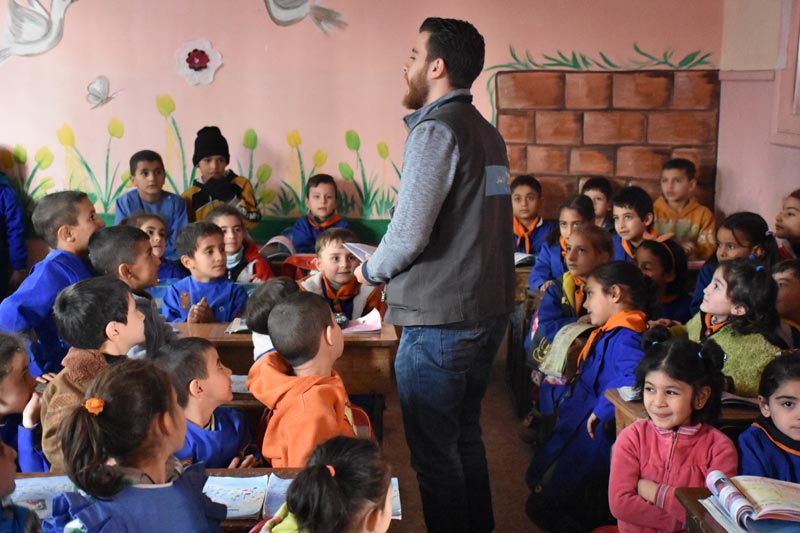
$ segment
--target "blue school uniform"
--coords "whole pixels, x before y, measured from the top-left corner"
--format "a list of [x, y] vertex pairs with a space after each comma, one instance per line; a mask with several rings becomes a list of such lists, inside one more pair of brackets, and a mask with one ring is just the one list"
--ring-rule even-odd
[[700, 306], [703, 299], [703, 291], [710, 283], [713, 278], [714, 273], [720, 264], [715, 260], [713, 261], [708, 261], [703, 265], [698, 273], [696, 284], [690, 305], [690, 314], [693, 316], [697, 314], [700, 310]]
[[117, 198], [116, 203], [115, 225], [119, 224], [121, 220], [137, 212], [144, 212], [160, 214], [166, 221], [167, 237], [165, 252], [165, 257], [169, 259], [177, 259], [178, 257], [174, 242], [177, 232], [188, 224], [187, 206], [185, 200], [178, 195], [167, 191], [162, 191], [162, 197], [155, 203], [146, 202], [139, 197], [138, 189], [134, 189]]
[[51, 469], [42, 449], [42, 436], [40, 424], [32, 429], [25, 428], [22, 424], [22, 414], [13, 414], [6, 417], [0, 427], [0, 439], [7, 445], [15, 449], [17, 453], [17, 462], [21, 472], [47, 472]]
[[36, 336], [36, 341], [31, 343], [29, 348], [30, 372], [35, 377], [48, 372], [58, 373], [62, 368], [61, 361], [69, 349], [69, 344], [59, 337], [52, 310], [56, 297], [62, 289], [74, 283], [92, 276], [92, 271], [86, 262], [70, 252], [55, 249], [33, 267], [30, 274], [16, 291], [0, 303], [0, 331], [28, 334], [32, 329]]
[[176, 261], [162, 259], [158, 272], [158, 280], [179, 279], [183, 279], [189, 275], [188, 271], [179, 263]]
[[18, 505], [9, 504], [3, 505], [0, 511], [0, 533], [26, 533], [40, 531], [40, 521], [37, 515], [33, 511]]
[[[560, 405], [553, 435], [541, 450], [535, 454], [526, 474], [526, 480], [531, 492], [526, 509], [529, 515], [541, 528], [559, 530], [559, 524], [564, 527], [566, 517], [575, 523], [577, 528], [587, 530], [606, 522], [608, 481], [610, 470], [610, 453], [614, 435], [614, 406], [603, 396], [606, 389], [635, 385], [635, 369], [642, 356], [641, 334], [625, 327], [617, 327], [603, 334], [590, 350], [568, 395]], [[587, 420], [593, 412], [599, 419], [593, 440], [586, 430]], [[593, 495], [592, 508], [585, 507], [581, 497], [584, 493]]]
[[[621, 261], [632, 262], [635, 258], [628, 254], [623, 243], [623, 239], [617, 234], [613, 234], [614, 253], [612, 259], [614, 261]], [[626, 241], [627, 246], [631, 251], [631, 253], [635, 255], [636, 248], [628, 241]]]
[[[50, 533], [60, 533], [65, 531], [65, 526], [74, 524], [91, 533], [125, 533], [133, 531], [182, 531], [204, 533], [221, 531], [220, 524], [226, 517], [227, 511], [225, 505], [213, 502], [201, 492], [207, 479], [204, 464], [188, 466], [174, 481], [159, 485], [127, 485], [109, 500], [99, 500], [73, 492], [62, 493], [53, 499], [53, 517], [43, 523], [43, 531]], [[74, 520], [79, 520], [81, 524], [75, 524]]]
[[538, 222], [529, 237], [514, 235], [515, 252], [534, 254], [546, 243], [547, 237], [553, 229], [553, 224], [540, 217]]
[[761, 476], [800, 484], [800, 442], [791, 439], [777, 429], [771, 419], [760, 416], [754, 423], [739, 436], [738, 443], [740, 464], [739, 471], [740, 475], [750, 475]]
[[545, 242], [539, 250], [535, 262], [528, 279], [528, 287], [533, 290], [538, 290], [540, 286], [550, 280], [556, 280], [562, 277], [566, 271], [566, 267], [563, 259], [561, 243], [559, 242], [551, 246]]
[[669, 302], [662, 302], [661, 306], [660, 317], [677, 321], [684, 324], [690, 320], [693, 315], [690, 312], [691, 297], [687, 294], [682, 294]]
[[292, 236], [292, 240], [296, 253], [314, 253], [316, 240], [323, 231], [332, 228], [349, 228], [347, 222], [334, 213], [330, 219], [320, 224], [312, 224], [309, 214], [298, 219], [293, 227]]
[[187, 428], [184, 446], [174, 455], [186, 465], [203, 461], [208, 468], [227, 468], [233, 458], [238, 457], [247, 445], [249, 440], [249, 436], [244, 415], [235, 409], [226, 407], [219, 407], [214, 411], [210, 428], [199, 427], [187, 419]]
[[195, 280], [191, 275], [177, 282], [166, 290], [162, 302], [162, 313], [168, 322], [186, 322], [191, 307], [205, 297], [214, 314], [214, 320], [218, 322], [229, 322], [239, 315], [244, 308], [247, 298], [247, 293], [243, 287], [235, 283], [222, 278], [208, 282], [202, 282]]
[[28, 257], [24, 235], [25, 231], [24, 210], [15, 191], [9, 183], [6, 175], [0, 171], [0, 300], [8, 293], [8, 282], [12, 271], [22, 270], [26, 269]]

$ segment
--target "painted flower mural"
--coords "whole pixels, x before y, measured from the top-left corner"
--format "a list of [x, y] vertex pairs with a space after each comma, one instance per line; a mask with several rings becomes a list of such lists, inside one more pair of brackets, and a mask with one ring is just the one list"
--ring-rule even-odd
[[183, 44], [176, 54], [176, 67], [178, 72], [190, 85], [207, 85], [212, 83], [216, 72], [222, 65], [222, 56], [220, 52], [214, 49], [210, 41], [206, 39], [194, 39]]

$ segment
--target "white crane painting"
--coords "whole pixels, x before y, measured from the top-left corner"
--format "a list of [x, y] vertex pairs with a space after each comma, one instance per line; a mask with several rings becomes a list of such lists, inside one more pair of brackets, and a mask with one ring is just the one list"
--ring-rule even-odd
[[348, 25], [342, 15], [338, 12], [329, 8], [319, 5], [319, 0], [264, 0], [268, 12], [273, 22], [281, 26], [286, 26], [294, 24], [307, 17], [321, 30], [326, 33], [338, 29], [343, 29]]
[[16, 0], [8, 0], [8, 14], [2, 44], [0, 44], [0, 65], [13, 56], [32, 56], [45, 53], [57, 45], [61, 40], [64, 29], [64, 21], [67, 9], [75, 0], [51, 0], [51, 8], [49, 13], [38, 0], [27, 0], [22, 3]]

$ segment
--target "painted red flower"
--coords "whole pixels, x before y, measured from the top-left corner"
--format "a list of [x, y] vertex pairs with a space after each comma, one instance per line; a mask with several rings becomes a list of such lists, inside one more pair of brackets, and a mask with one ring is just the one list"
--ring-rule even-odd
[[177, 72], [186, 79], [187, 82], [192, 85], [208, 84], [212, 83], [216, 72], [222, 64], [222, 57], [219, 51], [214, 49], [210, 41], [206, 39], [194, 39], [184, 43], [177, 51], [175, 56]]
[[187, 55], [186, 61], [190, 69], [197, 71], [203, 70], [207, 68], [210, 61], [208, 54], [203, 50], [195, 48]]

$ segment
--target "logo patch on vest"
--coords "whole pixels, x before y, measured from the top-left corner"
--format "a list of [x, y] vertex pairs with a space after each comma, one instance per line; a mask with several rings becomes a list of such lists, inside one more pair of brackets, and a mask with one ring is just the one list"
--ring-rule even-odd
[[510, 173], [508, 167], [499, 165], [490, 165], [485, 167], [485, 192], [486, 196], [505, 195], [510, 195], [510, 187], [509, 183]]

